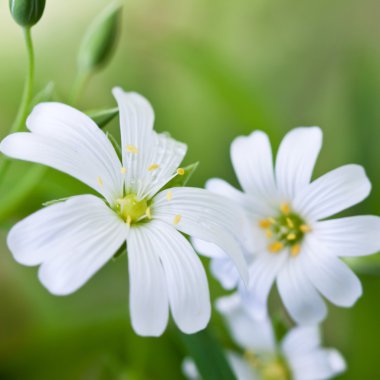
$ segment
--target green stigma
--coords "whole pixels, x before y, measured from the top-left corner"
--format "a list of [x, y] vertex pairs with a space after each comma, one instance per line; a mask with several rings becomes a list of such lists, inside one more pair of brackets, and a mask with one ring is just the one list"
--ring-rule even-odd
[[293, 256], [297, 256], [300, 251], [302, 241], [306, 233], [310, 232], [311, 229], [299, 215], [293, 212], [288, 204], [285, 203], [280, 206], [280, 213], [275, 217], [270, 217], [259, 222], [260, 227], [265, 230], [266, 236], [269, 242], [268, 249], [271, 252], [275, 253], [280, 251], [286, 247], [290, 248], [290, 251]]
[[117, 199], [116, 204], [116, 211], [124, 221], [130, 225], [139, 221], [145, 217], [149, 219], [151, 218], [150, 209], [146, 200], [146, 199], [139, 200], [135, 194], [129, 194], [124, 197]]

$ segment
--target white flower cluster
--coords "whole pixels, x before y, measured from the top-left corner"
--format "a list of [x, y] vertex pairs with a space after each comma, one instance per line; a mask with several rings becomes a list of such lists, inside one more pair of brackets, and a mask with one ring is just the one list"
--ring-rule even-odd
[[[312, 172], [322, 145], [322, 131], [316, 127], [294, 129], [286, 135], [280, 146], [274, 166], [270, 142], [265, 132], [257, 131], [246, 137], [238, 137], [232, 144], [231, 153], [232, 162], [243, 192], [218, 179], [208, 181], [206, 190], [187, 187], [170, 187], [173, 178], [186, 174], [180, 166], [188, 147], [165, 134], [158, 134], [153, 130], [154, 114], [148, 100], [135, 93], [127, 93], [116, 87], [114, 94], [119, 106], [121, 145], [121, 158], [105, 133], [86, 115], [66, 105], [58, 103], [44, 103], [35, 107], [27, 121], [28, 132], [11, 134], [2, 141], [0, 149], [7, 156], [46, 165], [73, 176], [95, 190], [101, 197], [93, 195], [79, 195], [51, 205], [31, 215], [14, 226], [8, 235], [8, 245], [16, 260], [24, 265], [39, 266], [39, 280], [53, 294], [66, 295], [80, 288], [126, 244], [128, 255], [131, 322], [136, 333], [145, 336], [160, 336], [167, 325], [170, 310], [177, 325], [184, 333], [193, 333], [205, 328], [210, 318], [210, 299], [206, 275], [200, 260], [193, 247], [202, 254], [212, 258], [211, 270], [225, 288], [238, 290], [230, 298], [219, 300], [218, 307], [226, 317], [236, 341], [246, 352], [245, 361], [233, 354], [228, 354], [232, 365], [238, 375], [238, 379], [324, 379], [344, 370], [344, 361], [336, 351], [321, 349], [316, 325], [326, 317], [327, 309], [322, 296], [338, 306], [351, 307], [362, 294], [361, 282], [340, 258], [367, 255], [380, 250], [380, 217], [362, 216], [326, 219], [358, 203], [368, 196], [371, 186], [362, 167], [348, 164], [312, 181]], [[290, 331], [279, 347], [275, 346], [267, 311], [267, 298], [275, 281], [284, 305], [293, 320], [301, 326]], [[192, 237], [192, 246], [183, 234]]]

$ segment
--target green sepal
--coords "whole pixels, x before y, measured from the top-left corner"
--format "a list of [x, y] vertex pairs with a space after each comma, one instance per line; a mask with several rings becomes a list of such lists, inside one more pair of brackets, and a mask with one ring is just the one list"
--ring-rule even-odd
[[109, 123], [117, 116], [119, 112], [118, 108], [114, 108], [98, 110], [92, 110], [86, 111], [86, 113], [101, 129], [103, 128]]
[[107, 137], [113, 146], [120, 160], [122, 161], [122, 153], [121, 148], [119, 144], [115, 138], [114, 138], [112, 134], [107, 131], [106, 134]]
[[183, 168], [185, 172], [183, 175], [177, 175], [168, 182], [163, 188], [164, 189], [175, 187], [182, 187], [186, 185], [193, 174], [197, 168], [199, 164], [199, 162], [195, 162]]
[[115, 260], [127, 253], [126, 244], [122, 244], [122, 245], [118, 250], [113, 256], [112, 259]]
[[48, 201], [43, 203], [42, 206], [45, 207], [53, 205], [59, 203], [63, 202], [69, 199], [71, 197], [63, 197], [65, 198], [61, 198], [53, 200]]
[[30, 27], [34, 25], [39, 21], [43, 14], [45, 6], [46, 0], [9, 0], [9, 5], [10, 11], [16, 23], [23, 27]]
[[90, 25], [82, 41], [79, 52], [78, 59], [78, 64], [79, 72], [83, 72], [88, 73], [98, 69], [106, 63], [112, 54], [116, 44], [121, 22], [122, 4], [118, 1], [114, 2], [101, 13]]

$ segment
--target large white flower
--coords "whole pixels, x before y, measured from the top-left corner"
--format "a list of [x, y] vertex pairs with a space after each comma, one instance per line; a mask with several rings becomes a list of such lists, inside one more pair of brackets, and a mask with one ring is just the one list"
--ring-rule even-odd
[[[257, 131], [246, 137], [238, 137], [231, 145], [231, 157], [236, 174], [244, 192], [240, 192], [222, 180], [212, 179], [206, 184], [209, 190], [229, 197], [244, 209], [250, 220], [248, 236], [251, 240], [246, 239], [247, 253], [250, 269], [250, 283], [248, 289], [240, 288], [247, 308], [258, 318], [266, 316], [267, 299], [272, 285], [276, 280], [279, 293], [286, 308], [295, 321], [302, 324], [311, 324], [319, 322], [325, 317], [327, 310], [321, 295], [338, 306], [351, 307], [362, 294], [361, 282], [340, 258], [367, 255], [380, 250], [380, 218], [373, 216], [361, 216], [347, 217], [330, 220], [325, 219], [358, 203], [368, 196], [371, 186], [362, 167], [355, 165], [346, 165], [334, 170], [311, 182], [312, 172], [322, 144], [322, 131], [316, 127], [294, 129], [287, 134], [280, 145], [274, 168], [269, 139], [265, 133]], [[197, 250], [212, 257], [212, 270], [226, 288], [230, 289], [238, 285], [239, 281], [236, 270], [222, 250], [207, 242], [195, 241]]]
[[39, 265], [39, 279], [52, 294], [66, 295], [78, 289], [110, 259], [123, 243], [127, 241], [130, 283], [130, 309], [133, 328], [138, 334], [159, 336], [167, 326], [169, 305], [174, 319], [183, 332], [192, 333], [205, 327], [210, 317], [210, 304], [207, 280], [202, 264], [188, 241], [180, 232], [213, 242], [227, 251], [245, 279], [248, 273], [239, 245], [233, 236], [238, 234], [242, 216], [223, 198], [200, 188], [179, 187], [161, 190], [174, 176], [183, 174], [183, 169], [178, 168], [186, 152], [186, 146], [163, 134], [157, 134], [153, 129], [154, 113], [148, 101], [136, 93], [126, 93], [117, 87], [113, 92], [119, 106], [122, 149], [122, 163], [107, 137], [88, 116], [66, 105], [58, 103], [46, 103], [36, 106], [26, 122], [30, 132], [13, 134], [4, 139], [0, 147], [1, 151], [10, 157], [44, 164], [66, 173], [80, 180], [100, 193], [104, 199], [91, 195], [80, 195], [42, 209], [15, 225], [8, 235], [8, 245], [16, 260], [25, 265]]
[[[345, 361], [339, 352], [334, 349], [326, 349], [321, 347], [321, 340], [318, 326], [304, 326], [292, 328], [280, 342], [276, 342], [272, 325], [269, 319], [258, 320], [253, 318], [246, 310], [238, 294], [230, 296], [222, 298], [217, 301], [217, 307], [225, 318], [233, 338], [242, 351], [242, 353], [227, 351], [227, 358], [237, 379], [238, 380], [327, 380], [345, 371], [346, 367]], [[191, 379], [201, 379], [193, 362], [188, 360], [184, 364], [184, 373]]]

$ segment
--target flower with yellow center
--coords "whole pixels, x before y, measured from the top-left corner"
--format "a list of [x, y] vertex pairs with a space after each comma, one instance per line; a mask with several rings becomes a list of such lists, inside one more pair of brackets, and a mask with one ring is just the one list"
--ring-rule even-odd
[[[225, 321], [232, 338], [239, 350], [226, 352], [227, 359], [237, 380], [329, 380], [347, 370], [345, 360], [337, 350], [323, 347], [318, 326], [293, 327], [280, 341], [276, 340], [271, 321], [266, 318], [259, 320], [252, 317], [246, 309], [243, 299], [237, 293], [230, 296], [224, 297], [217, 300], [216, 307]], [[202, 380], [198, 373], [196, 366], [188, 359], [184, 364], [183, 369], [185, 374], [189, 379]]]
[[182, 233], [213, 242], [228, 252], [246, 282], [248, 275], [245, 261], [236, 238], [240, 233], [243, 217], [241, 212], [225, 202], [224, 198], [202, 189], [183, 187], [165, 188], [173, 177], [184, 175], [186, 170], [179, 167], [188, 147], [164, 134], [157, 134], [153, 129], [154, 113], [148, 101], [137, 93], [127, 93], [116, 87], [114, 92], [119, 108], [122, 155], [121, 160], [108, 138], [89, 117], [69, 106], [58, 103], [44, 103], [35, 107], [27, 121], [29, 132], [12, 134], [2, 141], [0, 150], [8, 156], [47, 165], [75, 177], [99, 193], [102, 198], [92, 195], [75, 196], [40, 210], [15, 225], [8, 235], [8, 245], [17, 261], [26, 265], [39, 265], [39, 279], [52, 294], [63, 295], [70, 294], [82, 286], [103, 266], [109, 261], [123, 244], [127, 246], [130, 288], [130, 309], [132, 326], [138, 334], [146, 336], [160, 336], [167, 325], [170, 308], [174, 321], [184, 333], [193, 333], [206, 327], [211, 311], [207, 279], [201, 262], [191, 245]]
[[270, 143], [267, 135], [259, 130], [250, 135], [238, 137], [231, 145], [232, 162], [243, 192], [218, 179], [209, 180], [206, 187], [211, 191], [227, 197], [245, 212], [250, 221], [241, 234], [250, 268], [250, 283], [248, 289], [240, 285], [240, 280], [228, 257], [218, 248], [207, 242], [194, 241], [197, 249], [204, 254], [212, 257], [211, 271], [227, 289], [238, 288], [248, 310], [256, 317], [263, 318], [267, 313], [267, 299], [274, 282], [290, 315], [298, 324], [313, 324], [325, 319], [327, 309], [321, 295], [338, 306], [351, 307], [362, 294], [360, 281], [346, 264], [340, 260], [340, 256], [358, 256], [371, 254], [380, 250], [380, 218], [376, 216], [359, 216], [325, 220], [330, 217], [358, 203], [368, 196], [371, 186], [362, 167], [355, 165], [346, 165], [332, 171], [311, 182], [313, 169], [322, 145], [322, 131], [317, 127], [302, 127], [290, 131], [281, 142], [274, 166]]

